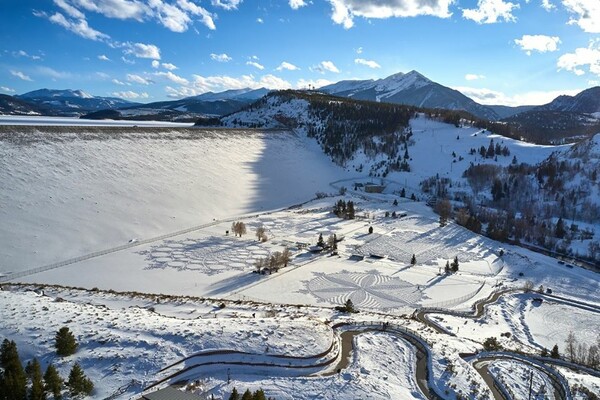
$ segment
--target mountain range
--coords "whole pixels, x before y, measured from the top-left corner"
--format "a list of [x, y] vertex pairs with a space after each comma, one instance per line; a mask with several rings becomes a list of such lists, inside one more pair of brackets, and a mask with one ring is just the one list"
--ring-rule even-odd
[[[536, 141], [544, 142], [544, 137], [555, 140], [570, 136], [593, 133], [600, 118], [600, 87], [587, 89], [575, 96], [559, 96], [550, 103], [540, 106], [523, 106], [515, 107], [480, 104], [458, 91], [434, 82], [416, 71], [397, 73], [382, 79], [370, 80], [345, 80], [322, 87], [318, 91], [330, 95], [360, 100], [407, 105], [430, 109], [463, 110], [482, 120], [509, 122], [532, 134]], [[94, 119], [150, 119], [180, 121], [194, 121], [201, 118], [229, 115], [244, 108], [270, 92], [266, 88], [255, 89], [245, 88], [216, 93], [210, 92], [177, 100], [140, 104], [117, 98], [94, 96], [80, 90], [60, 90], [42, 89], [16, 96], [0, 95], [0, 114], [81, 116]]]

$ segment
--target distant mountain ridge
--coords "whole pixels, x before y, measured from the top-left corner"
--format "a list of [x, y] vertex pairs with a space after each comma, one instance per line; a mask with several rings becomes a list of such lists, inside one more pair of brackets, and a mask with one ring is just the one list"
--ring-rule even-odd
[[341, 97], [349, 97], [355, 99], [409, 105], [426, 108], [438, 108], [452, 110], [464, 110], [480, 118], [490, 120], [497, 120], [501, 117], [490, 107], [478, 103], [456, 90], [446, 87], [427, 78], [415, 70], [405, 73], [398, 73], [382, 79], [372, 80], [343, 81], [322, 87], [319, 90], [329, 94]]
[[585, 90], [574, 96], [563, 95], [558, 97], [548, 104], [536, 107], [535, 110], [540, 111], [559, 111], [572, 112], [586, 114], [591, 114], [600, 113], [600, 86], [596, 86]]
[[56, 115], [81, 115], [93, 111], [108, 109], [115, 109], [138, 104], [130, 101], [114, 97], [106, 97], [94, 96], [83, 91], [67, 89], [62, 90], [46, 89], [41, 89], [18, 95], [13, 97], [35, 104], [44, 109], [52, 110], [50, 112]]

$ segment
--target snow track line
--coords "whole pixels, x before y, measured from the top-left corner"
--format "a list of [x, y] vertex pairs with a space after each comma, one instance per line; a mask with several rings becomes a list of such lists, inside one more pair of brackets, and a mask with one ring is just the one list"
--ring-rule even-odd
[[83, 261], [113, 253], [143, 245], [158, 241], [163, 240], [201, 230], [224, 223], [233, 222], [237, 220], [268, 215], [300, 206], [301, 206], [316, 199], [310, 199], [310, 200], [290, 206], [262, 212], [252, 212], [237, 216], [224, 219], [214, 220], [212, 222], [187, 228], [158, 236], [141, 240], [115, 247], [90, 253], [77, 257], [54, 263], [43, 266], [22, 271], [7, 275], [0, 276], [0, 283], [12, 281], [24, 277], [74, 264]]
[[[425, 398], [440, 400], [444, 398], [437, 394], [432, 383], [433, 374], [430, 349], [431, 345], [417, 333], [399, 325], [368, 322], [340, 323], [332, 326], [333, 331], [343, 330], [327, 351], [314, 356], [305, 357], [283, 356], [279, 355], [273, 356], [230, 351], [231, 350], [212, 351], [201, 354], [192, 355], [164, 368], [158, 372], [163, 372], [172, 367], [196, 357], [209, 357], [217, 355], [247, 355], [271, 358], [280, 358], [307, 361], [313, 360], [317, 363], [295, 365], [291, 363], [287, 365], [258, 361], [226, 360], [209, 360], [190, 365], [157, 381], [146, 387], [144, 391], [154, 388], [171, 380], [179, 377], [197, 368], [213, 365], [232, 365], [289, 369], [298, 369], [302, 370], [328, 367], [336, 361], [338, 362], [332, 371], [316, 374], [312, 372], [302, 376], [315, 378], [333, 376], [350, 364], [349, 357], [353, 349], [353, 337], [369, 332], [379, 332], [388, 333], [399, 337], [407, 341], [416, 348], [417, 353], [416, 362], [415, 379], [418, 386]], [[338, 350], [333, 356], [320, 362], [319, 360], [330, 354], [334, 349]]]

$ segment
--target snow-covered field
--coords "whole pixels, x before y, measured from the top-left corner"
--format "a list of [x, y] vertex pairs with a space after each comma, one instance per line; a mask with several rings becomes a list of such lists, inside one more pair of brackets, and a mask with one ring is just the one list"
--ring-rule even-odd
[[178, 123], [159, 121], [137, 121], [115, 120], [95, 120], [76, 118], [63, 117], [35, 116], [36, 117], [28, 116], [0, 115], [0, 125], [12, 125], [35, 126], [86, 126], [109, 127], [132, 127], [136, 126], [141, 127], [191, 127], [194, 123]]
[[[202, 350], [233, 350], [252, 353], [258, 362], [277, 356], [309, 357], [338, 346], [332, 324], [353, 320], [392, 322], [417, 332], [430, 342], [434, 385], [451, 400], [459, 394], [473, 399], [491, 396], [484, 379], [459, 354], [480, 350], [485, 339], [494, 335], [506, 349], [536, 353], [557, 343], [562, 350], [570, 328], [580, 341], [593, 342], [600, 328], [600, 315], [592, 309], [545, 297], [534, 303], [537, 294], [510, 293], [502, 296], [477, 319], [433, 313], [430, 318], [456, 336], [439, 333], [409, 316], [422, 305], [463, 311], [496, 290], [522, 288], [529, 280], [534, 287], [552, 288], [553, 294], [600, 307], [598, 274], [578, 267], [568, 268], [549, 257], [489, 240], [452, 223], [440, 228], [438, 217], [423, 203], [399, 197], [394, 191], [416, 186], [422, 176], [397, 173], [387, 178], [385, 194], [367, 194], [353, 185], [366, 179], [332, 164], [313, 142], [290, 133], [219, 130], [130, 131], [106, 136], [65, 129], [64, 133], [35, 132], [25, 141], [5, 135], [0, 142], [0, 273], [7, 275], [107, 249], [112, 250], [16, 279], [30, 286], [6, 286], [0, 293], [0, 336], [16, 340], [23, 360], [37, 356], [44, 366], [56, 362], [63, 377], [76, 359], [96, 384], [95, 398], [106, 398], [122, 389], [121, 398], [134, 397], [160, 376], [159, 369]], [[202, 393], [226, 399], [233, 388], [263, 389], [276, 399], [353, 398], [403, 399], [424, 397], [416, 382], [416, 347], [399, 337], [383, 332], [369, 332], [355, 336], [351, 362], [341, 373], [330, 376], [315, 368], [305, 371], [239, 366], [200, 368], [189, 378], [198, 381]], [[434, 175], [436, 168], [458, 177], [468, 165], [468, 159], [446, 172], [444, 165], [457, 142], [465, 142], [464, 151], [490, 142], [470, 128], [454, 128], [419, 118], [412, 123], [416, 141], [412, 153], [432, 151], [424, 144], [433, 139], [443, 155], [422, 158], [423, 177]], [[504, 360], [489, 364], [496, 375], [511, 378], [511, 391], [521, 393], [529, 378], [528, 365]], [[76, 355], [61, 360], [54, 355], [53, 336], [62, 325], [72, 328], [81, 345]], [[289, 265], [270, 276], [253, 273], [255, 261], [287, 248], [293, 253]], [[553, 150], [516, 143], [508, 144], [519, 159], [542, 160]], [[312, 253], [304, 246], [335, 233], [339, 239], [338, 254]], [[344, 221], [330, 211], [339, 199], [355, 201], [358, 218]], [[593, 390], [599, 386], [596, 378], [565, 373], [566, 377]], [[361, 312], [350, 317], [332, 309], [350, 299]], [[245, 222], [248, 233], [241, 238], [226, 233], [237, 220]], [[445, 264], [458, 256], [459, 272], [449, 275], [443, 274]], [[269, 241], [259, 242], [253, 234], [258, 226], [264, 226]], [[43, 284], [74, 286], [82, 290], [45, 286], [33, 291]], [[332, 196], [313, 200], [318, 191]], [[342, 186], [348, 190], [344, 196], [337, 195]], [[385, 216], [395, 211], [401, 218]], [[418, 263], [409, 264], [413, 253]], [[540, 386], [546, 377], [540, 372]]]

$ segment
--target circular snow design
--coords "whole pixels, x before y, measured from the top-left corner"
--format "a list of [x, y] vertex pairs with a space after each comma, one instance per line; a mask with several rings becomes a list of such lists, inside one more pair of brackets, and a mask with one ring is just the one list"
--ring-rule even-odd
[[178, 241], [169, 240], [140, 253], [146, 257], [150, 269], [158, 268], [163, 269], [169, 268], [179, 270], [194, 270], [207, 275], [211, 275], [233, 270], [242, 271], [253, 267], [256, 260], [270, 255], [270, 250], [261, 247], [254, 242], [242, 240], [230, 237], [210, 237], [199, 239], [186, 239]]
[[413, 305], [421, 300], [423, 296], [422, 292], [415, 286], [410, 283], [397, 278], [379, 274], [375, 272], [371, 273], [361, 273], [342, 272], [333, 274], [321, 274], [307, 283], [307, 290], [313, 295], [323, 301], [336, 304], [343, 304], [349, 298], [356, 307], [377, 308], [391, 308], [401, 306]]

